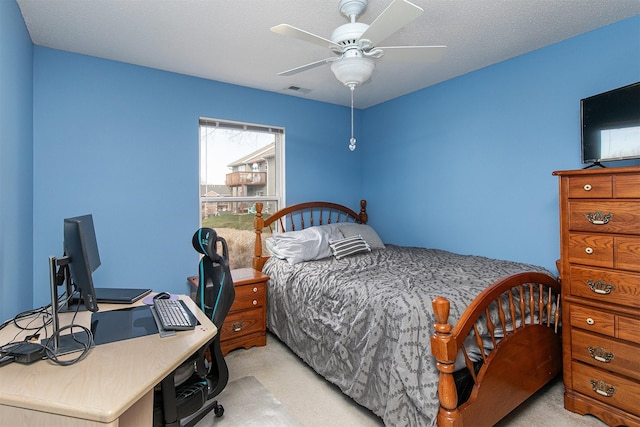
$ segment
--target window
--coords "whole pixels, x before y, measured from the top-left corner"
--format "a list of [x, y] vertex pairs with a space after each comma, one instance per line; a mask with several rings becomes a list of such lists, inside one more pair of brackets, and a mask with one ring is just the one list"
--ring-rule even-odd
[[263, 202], [263, 213], [266, 218], [284, 204], [284, 132], [282, 128], [204, 118], [199, 119], [200, 169], [200, 210], [201, 226], [214, 228], [220, 236], [225, 239], [229, 247], [230, 268], [251, 267], [255, 238], [253, 223], [256, 202]]

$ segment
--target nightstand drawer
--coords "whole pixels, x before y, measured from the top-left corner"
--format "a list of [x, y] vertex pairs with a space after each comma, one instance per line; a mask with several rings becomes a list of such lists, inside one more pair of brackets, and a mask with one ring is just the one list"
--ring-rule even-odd
[[640, 308], [640, 275], [631, 273], [627, 273], [602, 269], [570, 266], [570, 289], [571, 295], [626, 306]]
[[264, 332], [265, 328], [264, 316], [262, 308], [256, 308], [258, 309], [247, 310], [228, 314], [221, 329], [221, 340], [226, 340], [245, 335], [257, 332]]
[[631, 234], [640, 235], [640, 202], [624, 201], [571, 201], [569, 204], [569, 230], [574, 231], [580, 231], [606, 233]]
[[615, 314], [597, 310], [587, 307], [575, 305], [571, 305], [570, 319], [571, 327], [574, 327], [613, 337], [615, 336]]
[[640, 359], [636, 356], [640, 350], [639, 346], [618, 341], [618, 340], [606, 338], [575, 329], [571, 329], [571, 335], [572, 357], [593, 366], [625, 375], [636, 379], [640, 379]]
[[572, 385], [575, 390], [583, 394], [607, 404], [611, 405], [629, 412], [635, 415], [640, 415], [640, 408], [637, 403], [640, 398], [640, 383], [628, 379], [605, 371], [584, 365], [578, 362], [572, 362], [573, 379]]
[[231, 312], [257, 307], [262, 307], [265, 303], [266, 292], [264, 283], [258, 283], [250, 285], [235, 286], [236, 295], [233, 304], [230, 309]]

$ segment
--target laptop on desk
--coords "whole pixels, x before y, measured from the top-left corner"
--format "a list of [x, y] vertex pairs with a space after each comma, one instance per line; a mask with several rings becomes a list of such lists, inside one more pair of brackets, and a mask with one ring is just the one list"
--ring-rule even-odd
[[125, 304], [131, 304], [139, 300], [151, 292], [151, 288], [102, 288], [96, 287], [95, 290], [96, 298], [98, 302], [106, 303]]

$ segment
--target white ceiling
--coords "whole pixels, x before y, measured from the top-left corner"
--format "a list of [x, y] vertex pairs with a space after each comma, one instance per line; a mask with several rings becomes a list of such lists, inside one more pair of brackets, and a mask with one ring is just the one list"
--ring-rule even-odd
[[[338, 11], [338, 0], [17, 0], [33, 43], [37, 45], [230, 83], [342, 105], [350, 105], [350, 92], [334, 77], [328, 65], [287, 77], [277, 76], [279, 72], [331, 56], [328, 49], [272, 33], [269, 27], [286, 23], [329, 39], [333, 30], [348, 21]], [[365, 108], [629, 17], [640, 14], [640, 0], [412, 0], [426, 12], [383, 42], [387, 46], [416, 45], [448, 45], [444, 58], [437, 64], [421, 64], [378, 60], [370, 81], [355, 90], [356, 108]], [[392, 0], [372, 0], [358, 21], [370, 24]], [[309, 93], [291, 91], [290, 86], [309, 89]], [[631, 43], [635, 41], [621, 39], [619, 43]]]

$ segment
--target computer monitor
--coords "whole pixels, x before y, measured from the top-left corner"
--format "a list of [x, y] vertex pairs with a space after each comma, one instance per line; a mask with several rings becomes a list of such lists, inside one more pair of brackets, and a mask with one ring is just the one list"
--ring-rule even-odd
[[[94, 313], [98, 311], [98, 306], [93, 284], [92, 273], [100, 264], [100, 260], [96, 241], [92, 215], [83, 216], [64, 219], [64, 254], [63, 258], [49, 257], [49, 266], [51, 293], [52, 325], [53, 329], [52, 337], [41, 340], [56, 356], [77, 351], [84, 351], [93, 345], [92, 338], [88, 329], [79, 327], [71, 325], [60, 328], [58, 317], [59, 311], [69, 311], [70, 307], [69, 302], [60, 307], [57, 288], [61, 284], [60, 277], [66, 282], [67, 291], [65, 297], [65, 301], [70, 301], [76, 291], [80, 293], [81, 301], [87, 309]], [[66, 329], [72, 330], [69, 334], [64, 335], [60, 332]], [[76, 310], [81, 307], [77, 305]]]
[[64, 246], [65, 254], [69, 259], [69, 265], [71, 280], [75, 289], [80, 293], [83, 304], [90, 312], [98, 312], [98, 306], [94, 288], [92, 274], [100, 265], [100, 260], [92, 215], [88, 214], [82, 216], [64, 219]]

